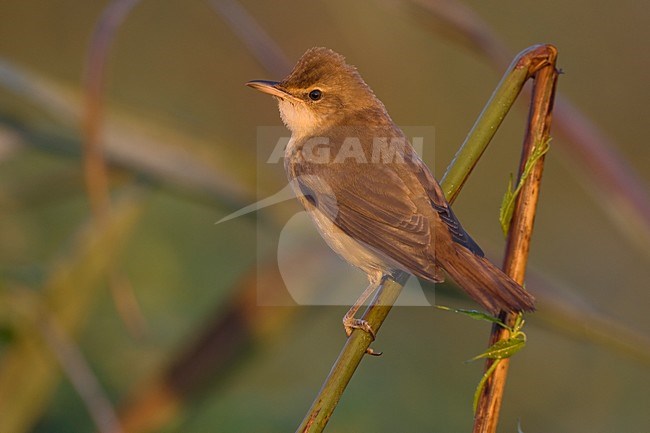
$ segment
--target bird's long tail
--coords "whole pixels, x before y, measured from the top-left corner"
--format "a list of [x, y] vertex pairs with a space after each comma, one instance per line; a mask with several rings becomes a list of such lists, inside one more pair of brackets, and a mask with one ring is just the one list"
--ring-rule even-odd
[[500, 310], [515, 312], [534, 310], [534, 297], [513, 280], [485, 258], [477, 255], [460, 245], [454, 245], [454, 249], [457, 256], [454, 260], [447, 260], [440, 264], [461, 288], [471, 297], [490, 311], [495, 314]]

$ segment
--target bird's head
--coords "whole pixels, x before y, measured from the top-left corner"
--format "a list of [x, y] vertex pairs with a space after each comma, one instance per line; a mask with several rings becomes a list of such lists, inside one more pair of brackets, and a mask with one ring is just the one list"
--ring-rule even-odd
[[385, 112], [384, 106], [375, 96], [354, 67], [346, 63], [343, 56], [327, 48], [316, 47], [308, 50], [300, 59], [290, 74], [283, 80], [279, 82], [259, 80], [249, 81], [247, 85], [277, 98], [282, 120], [294, 136], [300, 137], [316, 135], [321, 131], [339, 125], [344, 125], [357, 111], [369, 109], [379, 109]]

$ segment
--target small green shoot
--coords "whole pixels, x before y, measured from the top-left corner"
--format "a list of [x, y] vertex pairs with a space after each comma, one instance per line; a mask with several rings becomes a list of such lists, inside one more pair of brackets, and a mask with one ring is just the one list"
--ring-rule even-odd
[[465, 315], [473, 319], [486, 321], [498, 324], [506, 329], [508, 327], [496, 317], [484, 312], [476, 311], [478, 310], [457, 309], [444, 306], [436, 305], [436, 309], [437, 308], [441, 310], [448, 311]]
[[498, 341], [488, 348], [482, 353], [468, 361], [473, 361], [479, 359], [486, 358], [495, 360], [484, 374], [475, 391], [473, 402], [473, 409], [475, 413], [480, 396], [488, 379], [496, 369], [501, 360], [511, 357], [525, 346], [526, 342], [526, 335], [522, 330], [525, 323], [522, 314], [519, 314], [515, 320], [514, 326], [510, 327], [504, 325], [500, 325], [509, 331], [510, 335], [508, 339]]
[[514, 209], [515, 201], [525, 181], [530, 175], [537, 161], [547, 153], [550, 147], [550, 138], [546, 141], [535, 145], [528, 159], [525, 164], [523, 172], [519, 180], [517, 187], [513, 190], [513, 176], [511, 173], [509, 180], [499, 212], [499, 219], [504, 235], [507, 236]]
[[469, 362], [484, 358], [493, 359], [500, 359], [509, 358], [524, 347], [526, 342], [525, 335], [524, 333], [520, 333], [517, 337], [511, 337], [504, 340], [500, 340], [495, 343], [484, 352], [466, 361]]
[[526, 334], [522, 331], [525, 321], [522, 314], [518, 314], [512, 327], [505, 324], [498, 318], [485, 313], [474, 310], [455, 309], [444, 306], [435, 306], [439, 309], [465, 315], [476, 320], [481, 320], [496, 324], [509, 331], [510, 335], [507, 339], [498, 341], [488, 348], [482, 353], [465, 362], [470, 362], [485, 358], [495, 360], [482, 377], [476, 388], [473, 401], [473, 410], [476, 412], [478, 402], [481, 394], [488, 379], [496, 369], [501, 360], [511, 357], [525, 346], [526, 342]]

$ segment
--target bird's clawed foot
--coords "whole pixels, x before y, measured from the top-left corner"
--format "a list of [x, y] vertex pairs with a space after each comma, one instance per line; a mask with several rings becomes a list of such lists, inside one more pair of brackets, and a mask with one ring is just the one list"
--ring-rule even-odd
[[[343, 323], [345, 330], [347, 336], [350, 337], [354, 329], [359, 329], [368, 333], [374, 341], [376, 335], [375, 332], [367, 321], [353, 317], [350, 317], [346, 315], [343, 319]], [[366, 353], [370, 355], [376, 356], [380, 356], [383, 352], [376, 352], [370, 347], [366, 349]]]
[[374, 340], [376, 336], [374, 331], [371, 327], [367, 321], [353, 317], [344, 316], [343, 323], [345, 330], [347, 336], [349, 337], [352, 333], [354, 329], [360, 329], [366, 332], [371, 335], [372, 339]]

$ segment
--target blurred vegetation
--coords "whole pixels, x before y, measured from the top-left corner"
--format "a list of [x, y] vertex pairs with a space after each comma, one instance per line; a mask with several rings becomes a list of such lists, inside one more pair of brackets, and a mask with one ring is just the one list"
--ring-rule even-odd
[[[648, 261], [650, 257], [647, 183], [650, 178], [650, 148], [645, 145], [648, 57], [638, 54], [650, 31], [650, 13], [642, 2], [463, 2], [444, 1], [306, 2], [199, 1], [133, 2], [107, 51], [101, 133], [112, 203], [107, 219], [94, 219], [86, 193], [82, 146], [88, 139], [82, 127], [86, 65], [92, 37], [109, 2], [4, 0], [0, 8], [0, 368], [0, 432], [66, 432], [109, 431], [118, 419], [125, 431], [290, 431], [296, 427], [344, 342], [340, 319], [347, 306], [293, 307], [277, 270], [277, 237], [298, 206], [289, 202], [216, 225], [216, 221], [245, 205], [281, 190], [286, 183], [281, 164], [259, 163], [270, 143], [257, 142], [258, 126], [281, 124], [274, 103], [242, 86], [247, 79], [279, 79], [306, 48], [321, 44], [343, 53], [357, 67], [399, 124], [435, 126], [435, 148], [425, 148], [424, 159], [440, 176], [503, 72], [497, 65], [532, 43], [552, 43], [559, 48], [560, 91], [592, 124], [581, 137], [601, 137], [607, 146], [602, 165], [594, 164], [593, 148], [577, 148], [566, 127], [584, 125], [567, 110], [548, 154], [531, 255], [529, 287], [540, 300], [539, 311], [527, 317], [528, 345], [513, 361], [502, 416], [502, 431], [513, 431], [519, 418], [524, 431], [636, 431], [644, 424], [650, 386]], [[489, 326], [425, 307], [397, 307], [392, 311], [375, 344], [385, 356], [363, 362], [328, 427], [328, 431], [468, 431], [472, 423], [471, 398], [482, 367], [461, 362], [485, 348]], [[526, 112], [512, 111], [454, 206], [465, 226], [496, 261], [502, 241], [497, 213], [510, 173], [516, 170]], [[353, 300], [363, 288], [363, 277], [335, 259], [309, 225], [289, 235], [293, 246], [283, 259], [304, 272], [300, 283], [315, 290], [345, 290]], [[459, 22], [479, 23], [504, 43], [496, 49], [458, 29]], [[463, 307], [473, 306], [444, 285], [426, 293], [430, 302]], [[442, 25], [432, 10], [459, 10], [462, 20]], [[608, 189], [618, 178], [624, 189]]]

